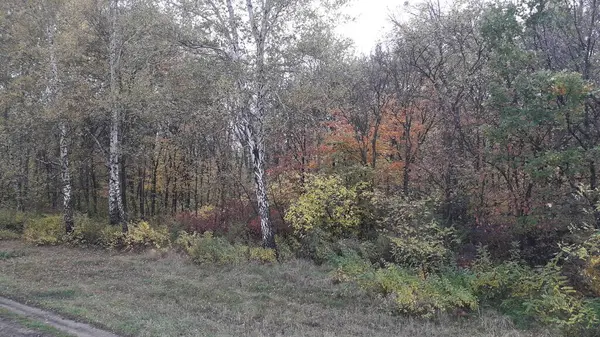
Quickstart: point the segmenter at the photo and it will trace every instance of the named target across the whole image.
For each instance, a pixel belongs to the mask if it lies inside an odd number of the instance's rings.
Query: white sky
[[[388,18],[390,13],[399,13],[399,9],[403,8],[404,0],[352,0],[343,13],[355,18],[355,20],[339,26],[337,29],[337,33],[343,36],[353,39],[355,42],[357,52],[368,54],[375,45],[378,40],[384,38],[384,34],[391,26]]]

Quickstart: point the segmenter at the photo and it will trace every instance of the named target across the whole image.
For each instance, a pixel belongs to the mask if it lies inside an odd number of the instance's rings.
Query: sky
[[[388,18],[390,13],[398,13],[398,9],[402,8],[403,0],[351,0],[352,2],[345,9],[343,13],[355,17],[354,21],[346,23],[337,27],[337,33],[341,35],[353,39],[356,45],[357,52],[367,54],[372,50],[378,40],[383,38],[384,34],[391,26]]]

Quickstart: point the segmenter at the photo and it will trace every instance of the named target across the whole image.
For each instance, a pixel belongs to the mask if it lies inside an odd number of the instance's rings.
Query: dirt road
[[[119,337],[109,332],[98,329],[86,324],[63,318],[55,314],[33,307],[22,304],[6,298],[0,297],[0,307],[15,314],[33,321],[42,323],[45,325],[50,326],[67,334],[80,337]],[[52,337],[52,333],[41,333],[25,327],[14,321],[8,318],[0,318],[0,336],[13,337],[31,337],[35,336],[44,337]]]
[[[34,330],[25,327],[11,320],[7,320],[0,317],[0,336],[7,337],[55,337],[48,334],[38,332]]]

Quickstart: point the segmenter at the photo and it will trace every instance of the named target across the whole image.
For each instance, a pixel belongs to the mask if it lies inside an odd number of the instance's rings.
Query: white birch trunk
[[[72,186],[70,172],[70,166],[68,156],[69,151],[68,146],[68,124],[65,117],[59,115],[59,142],[60,154],[59,158],[62,190],[63,202],[63,215],[65,230],[67,234],[72,232],[74,228],[72,192]],[[56,55],[55,38],[57,27],[56,28],[55,18],[52,18],[46,28],[49,51],[50,74],[47,89],[47,103],[49,107],[56,108],[60,95],[60,82],[58,70],[58,63]]]
[[[111,225],[122,225],[124,233],[127,231],[127,225],[125,219],[120,182],[120,170],[121,144],[120,133],[122,118],[121,108],[119,102],[119,90],[118,77],[120,65],[120,58],[118,24],[118,0],[110,0],[110,21],[111,29],[109,47],[110,85],[110,95],[111,125],[110,129],[109,166],[109,216]]]
[[[238,134],[251,155],[258,209],[261,220],[261,230],[263,247],[277,250],[270,215],[270,207],[267,192],[267,182],[265,170],[265,153],[263,124],[266,110],[266,82],[264,64],[264,51],[269,11],[269,7],[263,8],[263,16],[260,25],[254,13],[252,0],[246,0],[246,8],[256,49],[256,58],[250,79],[238,78],[237,85],[240,97],[237,108],[237,124]],[[229,16],[230,36],[230,55],[234,63],[240,62],[243,56],[240,46],[237,25],[232,0],[227,0],[226,4]],[[268,1],[262,6],[270,6]]]
[[[69,137],[68,134],[68,126],[65,121],[61,121],[59,126],[60,132],[60,161],[62,185],[63,201],[63,215],[66,233],[71,233],[74,229],[73,209],[72,190],[69,159],[68,157],[69,153],[68,142]]]

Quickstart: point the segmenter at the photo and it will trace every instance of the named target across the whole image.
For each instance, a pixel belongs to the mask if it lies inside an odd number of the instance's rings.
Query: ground
[[[296,260],[274,265],[247,264],[235,266],[194,265],[186,257],[176,253],[162,254],[154,252],[138,253],[122,253],[93,249],[83,249],[64,247],[33,247],[18,241],[0,241],[0,277],[0,295],[43,308],[80,321],[89,323],[122,336],[411,336],[470,336],[493,337],[552,336],[546,332],[516,330],[508,319],[492,313],[473,313],[470,318],[443,318],[435,323],[394,316],[388,311],[384,301],[372,297],[349,284],[334,284],[331,280],[331,269],[325,266],[316,266],[308,261]]]
[[[0,336],[23,337],[54,337],[54,335],[41,332],[24,326],[14,321],[7,319],[0,318]]]

